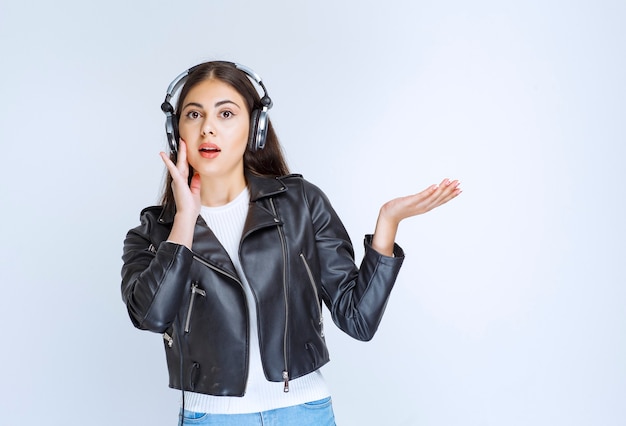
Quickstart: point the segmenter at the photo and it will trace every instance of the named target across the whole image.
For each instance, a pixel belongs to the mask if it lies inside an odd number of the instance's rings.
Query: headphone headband
[[[250,112],[251,118],[250,130],[248,147],[253,151],[264,149],[268,123],[267,111],[273,106],[273,102],[269,96],[260,76],[251,69],[243,65],[231,62],[224,62],[230,64],[245,74],[261,88],[263,92],[260,102],[261,106],[261,110],[255,109]],[[175,109],[171,103],[171,99],[176,92],[185,82],[191,73],[204,64],[200,64],[190,68],[177,76],[168,86],[164,102],[161,105],[161,110],[166,114],[166,122],[165,124],[169,147],[172,152],[176,153],[178,148],[179,133],[178,130],[178,119],[176,116]]]

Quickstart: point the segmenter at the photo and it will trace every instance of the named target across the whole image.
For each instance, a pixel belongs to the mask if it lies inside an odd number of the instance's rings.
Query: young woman
[[[324,337],[322,302],[327,306],[336,325],[355,339],[368,340],[374,336],[404,256],[402,249],[393,242],[400,220],[424,213],[451,200],[461,192],[458,181],[445,180],[417,194],[388,201],[380,210],[374,234],[365,236],[365,255],[359,268],[355,265],[352,244],[341,222],[323,192],[297,174],[290,176],[275,133],[266,114],[272,103],[259,76],[249,69],[229,62],[214,61],[197,65],[171,83],[164,105],[172,154],[160,153],[169,173],[161,205],[142,210],[140,225],[128,232],[123,246],[122,293],[134,326],[163,334],[171,387],[182,390],[181,424],[258,425],[335,425],[329,391],[319,369],[330,360]],[[175,90],[184,83],[175,109],[168,103]],[[252,81],[264,91],[261,98]]]

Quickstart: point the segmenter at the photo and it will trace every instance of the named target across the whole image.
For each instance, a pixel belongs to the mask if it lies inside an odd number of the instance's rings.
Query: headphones
[[[224,62],[233,66],[244,73],[263,90],[263,95],[260,100],[261,108],[256,108],[251,111],[250,115],[251,121],[248,142],[248,149],[253,152],[261,150],[265,147],[267,131],[269,124],[268,112],[273,104],[259,75],[249,68],[239,64],[230,62]],[[178,117],[175,113],[175,110],[170,101],[175,92],[184,84],[190,74],[204,64],[200,64],[193,67],[180,74],[172,81],[168,87],[165,99],[161,106],[161,110],[165,113],[166,117],[165,128],[169,146],[171,152],[177,153],[178,149],[178,142],[180,138],[178,126]]]

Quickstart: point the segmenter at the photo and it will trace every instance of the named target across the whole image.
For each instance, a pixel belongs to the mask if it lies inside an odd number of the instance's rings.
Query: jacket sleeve
[[[127,306],[128,313],[135,327],[156,332],[164,332],[174,321],[178,312],[186,286],[188,272],[193,259],[192,252],[184,246],[164,241],[155,248],[151,241],[150,232],[154,225],[149,215],[142,214],[141,225],[129,231],[124,242],[121,290],[123,300]]]
[[[355,264],[353,247],[347,232],[326,196],[312,184],[306,182],[305,191],[308,205],[310,210],[316,238],[316,245],[319,257],[322,292],[324,301],[331,313],[333,320],[338,327],[349,335],[359,340],[367,341],[372,339],[380,323],[389,297],[404,258],[404,251],[394,243],[394,256],[390,257],[380,254],[371,247],[372,235],[366,235],[364,243],[366,249],[359,269]]]

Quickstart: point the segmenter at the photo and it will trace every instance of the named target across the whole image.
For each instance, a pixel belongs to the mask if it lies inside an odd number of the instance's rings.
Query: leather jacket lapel
[[[207,226],[202,217],[199,217],[195,226],[194,238],[192,246],[192,250],[194,254],[202,258],[205,262],[234,276],[238,276],[229,256],[211,229]]]

